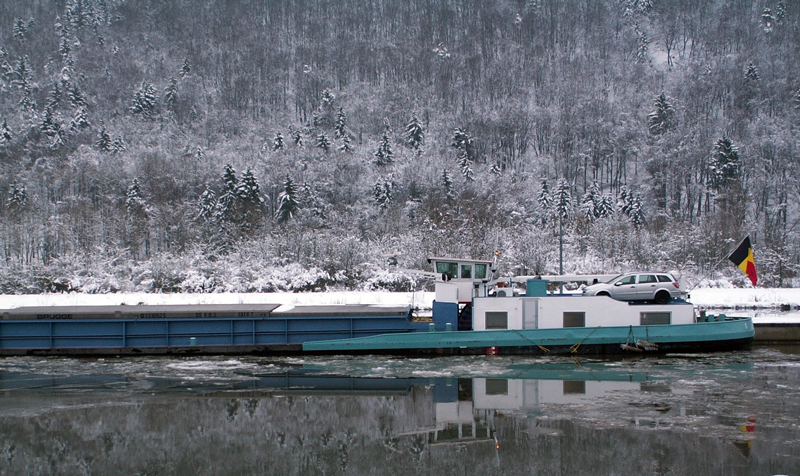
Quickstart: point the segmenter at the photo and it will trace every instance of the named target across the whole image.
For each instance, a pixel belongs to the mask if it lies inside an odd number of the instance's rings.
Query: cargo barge
[[[443,258],[430,258],[437,281],[431,318],[421,319],[410,306],[353,305],[293,306],[274,304],[200,305],[78,306],[28,307],[0,310],[0,355],[86,355],[217,354],[250,353],[275,354],[306,353],[475,354],[597,354],[667,352],[702,352],[746,348],[755,337],[752,319],[697,315],[692,304],[677,298],[663,304],[619,301],[606,296],[561,295],[548,292],[547,285],[561,280],[595,280],[594,276],[548,277],[522,277],[493,279],[492,261]]]

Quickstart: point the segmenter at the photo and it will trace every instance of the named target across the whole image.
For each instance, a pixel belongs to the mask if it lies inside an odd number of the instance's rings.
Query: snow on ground
[[[792,288],[731,288],[727,289],[717,288],[701,288],[690,291],[691,302],[698,306],[705,307],[730,308],[735,309],[748,309],[779,308],[786,305],[796,308],[800,308],[800,289]]]

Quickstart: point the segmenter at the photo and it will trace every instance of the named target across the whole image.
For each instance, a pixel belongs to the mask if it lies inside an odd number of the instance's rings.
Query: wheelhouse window
[[[508,395],[508,379],[486,379],[486,395]]]
[[[640,312],[640,321],[641,325],[665,325],[671,323],[671,312]]]
[[[508,312],[504,311],[490,311],[485,313],[486,328],[487,330],[496,329],[508,329]]]
[[[450,279],[455,279],[458,275],[458,263],[454,262],[447,262],[438,261],[436,264],[436,272],[440,274],[445,275]]]
[[[563,313],[563,328],[574,327],[585,327],[585,312],[568,312]]]
[[[485,264],[475,264],[475,279],[486,279],[487,275],[487,265]]]
[[[461,278],[464,279],[471,279],[472,277],[472,266],[470,265],[461,265]]]

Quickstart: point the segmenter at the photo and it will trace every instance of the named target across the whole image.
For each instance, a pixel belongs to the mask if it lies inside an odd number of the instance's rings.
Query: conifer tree
[[[154,112],[156,101],[156,91],[152,84],[146,81],[143,81],[139,89],[135,92],[130,111],[134,114],[141,114],[146,117],[150,117]]]
[[[549,184],[547,178],[541,180],[540,189],[537,198],[538,203],[542,213],[542,217],[541,220],[543,225],[546,225],[553,213],[553,198],[551,193]]]
[[[275,151],[280,151],[284,150],[285,146],[285,143],[284,138],[281,132],[277,132],[275,138],[273,139],[272,150]]]
[[[635,26],[635,31],[637,35],[637,43],[636,62],[643,64],[649,62],[649,40],[647,36],[646,32],[640,29],[638,22]]]
[[[4,117],[0,126],[0,146],[4,146],[8,144],[12,141],[13,137],[12,133],[9,127],[5,118]]]
[[[164,96],[163,100],[165,109],[170,112],[174,112],[177,101],[178,100],[177,87],[178,82],[176,78],[171,77],[168,85],[164,92]]]
[[[290,134],[292,138],[293,142],[296,147],[301,148],[303,147],[303,140],[302,133],[298,130],[296,130],[292,128],[290,128]]]
[[[16,215],[26,208],[28,201],[27,192],[24,185],[15,181],[10,184],[9,193],[6,205],[12,216]]]
[[[58,83],[54,83],[53,89],[48,95],[48,101],[46,107],[46,109],[53,111],[57,110],[61,102],[62,98],[62,93]]]
[[[349,135],[346,134],[341,138],[342,142],[341,146],[339,148],[340,151],[347,153],[352,153],[355,149],[352,147]]]
[[[502,168],[500,163],[498,162],[494,162],[491,167],[489,172],[496,176],[498,176],[502,175]]]
[[[124,141],[122,137],[118,137],[113,140],[111,147],[111,150],[113,154],[115,154],[126,150],[126,146]]]
[[[614,199],[609,195],[604,195],[601,200],[597,209],[598,213],[598,218],[606,218],[612,216],[615,212],[614,203]]]
[[[569,183],[563,178],[558,181],[554,197],[555,205],[554,209],[557,218],[564,222],[569,222],[572,215],[572,198]]]
[[[70,130],[76,131],[87,128],[91,126],[90,122],[88,121],[88,117],[87,112],[85,107],[79,107],[70,123]]]
[[[406,137],[407,143],[411,149],[420,153],[420,147],[424,144],[425,134],[424,130],[418,119],[416,114],[413,114],[410,122],[406,126]]]
[[[648,115],[649,123],[649,130],[651,134],[656,135],[663,134],[674,128],[676,124],[675,115],[675,111],[673,107],[669,102],[663,93],[654,99],[654,104],[655,110]]]
[[[583,214],[589,222],[593,222],[600,217],[600,203],[602,199],[600,195],[598,182],[594,181],[587,189],[582,198],[580,204]]]
[[[73,85],[73,87],[69,89],[68,94],[71,104],[75,107],[84,107],[87,105],[85,97],[77,85]]]
[[[326,153],[330,150],[331,145],[330,141],[322,130],[317,137],[316,146],[321,149]]]
[[[206,222],[211,222],[216,218],[217,198],[215,192],[207,187],[206,190],[201,194],[199,206],[198,219],[201,219]]]
[[[337,115],[334,127],[335,135],[335,139],[339,139],[344,138],[347,134],[347,118],[344,112],[342,107],[338,107]]]
[[[383,209],[387,208],[393,200],[393,196],[394,184],[390,176],[389,178],[378,181],[373,188],[373,196],[376,204]]]
[[[381,141],[374,155],[375,158],[374,163],[379,166],[391,165],[394,161],[394,156],[391,147],[388,127],[386,127],[382,136]]]
[[[768,33],[772,31],[775,22],[775,18],[772,13],[771,8],[765,7],[762,13],[761,18],[764,31]]]
[[[283,185],[283,189],[278,198],[278,207],[275,218],[276,222],[280,224],[285,223],[289,220],[294,217],[299,209],[299,203],[297,199],[297,188],[291,178],[287,175]]]
[[[188,59],[187,57],[183,62],[182,66],[179,72],[179,75],[182,79],[189,75],[192,69]]]
[[[621,214],[627,217],[630,217],[632,206],[633,195],[629,191],[627,187],[623,185],[620,190],[617,200],[617,207],[620,213]]]
[[[126,208],[130,217],[139,217],[147,215],[148,204],[144,198],[137,178],[135,178],[127,190],[125,201]]]
[[[253,204],[258,205],[262,204],[262,199],[260,195],[260,187],[251,169],[248,168],[236,188],[236,194],[242,201]]]
[[[101,127],[99,132],[97,141],[95,143],[95,147],[102,151],[107,152],[111,150],[112,142],[110,135],[106,131],[105,127]]]
[[[640,193],[636,193],[631,199],[631,203],[630,212],[628,216],[630,221],[636,229],[641,228],[645,223],[645,216],[642,203],[642,198]]]
[[[715,143],[715,150],[708,162],[710,185],[713,190],[718,191],[725,188],[734,181],[738,180],[740,171],[740,162],[738,149],[729,137],[724,136]]]
[[[474,173],[472,168],[473,158],[473,140],[462,128],[456,128],[451,143],[451,147],[455,149],[457,153],[457,161],[462,175],[466,181],[474,181]]]
[[[13,37],[19,40],[24,40],[28,32],[28,28],[26,26],[25,22],[21,18],[17,18],[14,23],[13,30]]]

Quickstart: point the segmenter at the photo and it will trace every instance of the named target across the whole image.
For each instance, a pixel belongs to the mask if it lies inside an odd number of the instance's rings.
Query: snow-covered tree
[[[212,222],[216,216],[217,198],[215,192],[208,188],[201,194],[199,206],[198,218],[208,222]]]
[[[772,13],[771,8],[765,7],[761,15],[763,30],[768,33],[772,31],[775,23],[775,18]]]
[[[53,111],[57,110],[62,100],[62,92],[60,87],[58,83],[55,83],[52,89],[48,95],[47,100],[46,109]]]
[[[739,153],[737,148],[729,137],[724,136],[715,143],[715,149],[708,161],[708,165],[710,181],[710,185],[712,189],[718,191],[725,188],[730,184],[739,179],[740,167],[740,162]]]
[[[154,113],[157,99],[156,91],[153,85],[147,81],[143,81],[138,89],[135,93],[130,110],[133,114],[141,114],[146,117],[150,117]]]
[[[392,181],[391,177],[383,180],[379,180],[375,185],[373,189],[373,196],[376,204],[383,209],[387,208],[391,203],[393,199],[394,182]]]
[[[631,200],[631,207],[630,212],[628,216],[630,221],[636,229],[638,229],[645,224],[645,216],[642,202],[642,198],[640,193],[636,193]]]
[[[645,31],[641,30],[637,22],[635,26],[635,31],[637,35],[637,43],[636,62],[644,64],[649,62],[649,40],[647,35]]]
[[[542,213],[542,224],[546,224],[551,216],[553,215],[553,198],[551,193],[549,184],[547,178],[541,180],[540,189],[537,198],[538,203]]]
[[[236,187],[236,194],[239,199],[245,202],[253,204],[260,205],[263,201],[260,195],[260,187],[258,182],[251,169],[248,168],[240,181]]]
[[[341,139],[342,143],[339,148],[340,151],[347,153],[352,153],[354,150],[350,140],[349,135],[344,135]]]
[[[115,154],[126,150],[126,146],[124,141],[122,137],[118,137],[113,140],[111,147],[111,152]]]
[[[76,131],[84,129],[90,127],[91,125],[88,119],[88,115],[85,107],[79,107],[70,123],[70,130]]]
[[[613,216],[615,212],[615,206],[614,199],[609,195],[604,195],[601,199],[597,210],[598,214],[598,218],[605,218]]]
[[[462,176],[468,181],[474,181],[474,172],[472,168],[473,160],[473,140],[470,135],[460,128],[456,128],[451,143],[451,147],[455,149],[457,153],[457,161],[461,171]]]
[[[290,129],[290,134],[292,138],[294,145],[299,148],[303,146],[303,138],[302,133],[298,130],[291,128]]]
[[[617,198],[617,208],[620,214],[629,217],[631,212],[633,196],[626,186],[623,185],[621,188]]]
[[[330,140],[329,140],[324,132],[325,131],[321,131],[317,137],[316,143],[316,147],[321,148],[326,154],[330,150],[331,144]]]
[[[129,215],[131,218],[146,216],[147,214],[148,205],[142,193],[138,179],[135,178],[127,190],[125,196],[125,205]]]
[[[28,202],[27,192],[24,185],[15,181],[10,184],[8,197],[6,205],[9,211],[13,216],[20,212],[27,206]]]
[[[285,146],[285,143],[284,138],[281,132],[277,132],[273,140],[272,147],[272,151],[280,151],[284,150]]]
[[[335,138],[338,139],[344,138],[347,134],[347,117],[342,107],[339,107],[337,113],[335,124],[334,123]]]
[[[176,78],[170,77],[169,84],[166,89],[165,87],[163,99],[164,106],[167,111],[174,112],[177,103],[178,97],[178,93],[177,88],[178,82]]]
[[[82,107],[86,107],[87,103],[84,95],[80,89],[77,85],[73,85],[68,91],[68,95],[70,102],[73,106],[77,108]]]
[[[394,155],[391,148],[388,126],[384,131],[379,145],[374,155],[374,163],[379,166],[391,165],[394,161]]]
[[[558,180],[554,196],[554,209],[556,217],[565,223],[569,222],[572,216],[572,199],[570,185],[564,178]]]
[[[5,118],[4,117],[0,126],[0,147],[4,146],[8,144],[12,141],[13,137],[11,129],[9,127]]]
[[[581,197],[580,207],[583,214],[589,222],[593,222],[600,217],[600,204],[602,200],[599,189],[598,183],[595,180],[587,189],[582,198]]]
[[[192,69],[188,59],[184,59],[183,63],[180,70],[179,71],[179,75],[182,79],[188,76],[190,73]]]
[[[654,104],[655,110],[648,115],[649,123],[649,129],[650,133],[656,135],[663,134],[674,128],[676,124],[675,111],[673,107],[668,100],[666,96],[662,93],[655,99]]]
[[[275,217],[276,222],[280,224],[285,223],[296,215],[300,207],[297,197],[297,188],[292,179],[287,175],[283,185],[283,189],[278,198],[278,206]]]
[[[26,25],[25,21],[18,17],[14,22],[13,31],[13,37],[19,40],[24,40],[28,32],[28,29]]]
[[[406,126],[406,140],[409,147],[419,153],[422,145],[424,145],[425,136],[425,132],[416,114],[413,114],[411,120]]]

